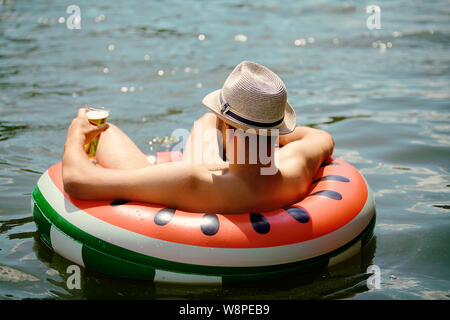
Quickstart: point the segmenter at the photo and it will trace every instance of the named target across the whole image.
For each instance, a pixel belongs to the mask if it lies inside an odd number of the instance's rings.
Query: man
[[[266,67],[245,60],[235,68],[226,80],[222,88],[207,95],[202,103],[212,111],[195,122],[185,148],[183,161],[152,165],[134,143],[116,126],[106,124],[97,127],[90,124],[85,115],[87,109],[81,109],[69,128],[63,156],[63,179],[66,193],[77,198],[93,200],[110,199],[121,199],[154,203],[187,211],[217,213],[262,212],[288,206],[299,201],[305,196],[320,165],[331,157],[334,146],[333,138],[324,131],[306,127],[296,127],[296,114],[288,102],[286,89],[281,79]],[[97,152],[97,160],[102,167],[95,166],[89,159],[84,150],[84,145],[101,132],[102,133]],[[274,143],[276,139],[282,148],[276,149]],[[209,156],[195,159],[197,154]],[[208,144],[201,143],[208,139]]]

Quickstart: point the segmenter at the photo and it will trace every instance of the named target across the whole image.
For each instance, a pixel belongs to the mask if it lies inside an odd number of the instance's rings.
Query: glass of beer
[[[109,114],[109,110],[106,109],[102,107],[88,107],[89,111],[86,114],[87,117],[90,123],[97,126],[105,123]],[[96,152],[99,140],[100,134],[94,138],[90,143],[86,144],[85,145],[85,150],[88,155],[90,158],[94,158],[96,156]]]

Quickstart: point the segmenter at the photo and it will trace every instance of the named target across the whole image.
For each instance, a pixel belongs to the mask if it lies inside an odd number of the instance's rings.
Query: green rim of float
[[[34,219],[44,243],[64,257],[89,269],[110,275],[127,278],[150,280],[161,282],[190,283],[230,283],[268,280],[297,275],[336,264],[355,254],[371,240],[376,219],[374,203],[370,190],[367,204],[372,207],[373,215],[369,223],[360,234],[343,246],[328,253],[312,258],[296,262],[264,266],[221,266],[192,264],[166,260],[147,255],[127,249],[96,237],[82,230],[65,219],[52,207],[42,193],[37,184],[32,194],[32,202]]]

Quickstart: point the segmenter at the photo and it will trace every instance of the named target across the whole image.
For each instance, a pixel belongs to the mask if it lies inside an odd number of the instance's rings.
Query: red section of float
[[[345,177],[344,181],[334,179],[322,180],[312,184],[309,196],[292,206],[304,209],[308,213],[306,221],[300,222],[284,209],[257,213],[267,218],[262,221],[270,226],[266,233],[258,233],[251,221],[250,213],[236,214],[217,214],[218,222],[218,229],[213,235],[206,235],[201,229],[205,213],[195,213],[176,210],[168,223],[163,225],[155,224],[155,216],[164,206],[146,203],[129,202],[117,205],[112,201],[87,201],[75,199],[66,194],[63,189],[61,162],[53,166],[48,170],[50,178],[66,199],[82,210],[94,217],[121,228],[149,237],[176,243],[198,246],[222,248],[253,248],[279,246],[302,242],[317,238],[341,228],[357,216],[366,203],[368,191],[365,181],[359,172],[351,165],[340,159],[334,159],[332,164],[321,167],[315,178],[333,176]],[[157,153],[158,163],[177,160],[181,154]],[[338,193],[342,199],[331,198],[328,196]]]

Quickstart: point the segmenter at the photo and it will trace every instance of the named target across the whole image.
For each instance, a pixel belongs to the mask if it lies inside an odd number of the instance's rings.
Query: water
[[[106,298],[164,299],[169,298],[315,299],[332,298],[371,299],[450,299],[449,207],[450,165],[449,51],[450,33],[448,1],[376,1],[381,8],[381,30],[368,30],[365,6],[372,3],[356,1],[154,1],[75,1],[81,9],[81,30],[69,30],[66,25],[68,2],[0,0],[0,297],[4,299],[43,298],[69,299]],[[61,158],[67,128],[78,107],[86,103],[99,104],[111,109],[110,120],[129,134],[143,151],[165,148],[167,138],[176,127],[190,129],[192,122],[207,110],[201,106],[202,96],[220,87],[232,68],[242,60],[254,61],[268,66],[282,78],[287,85],[290,102],[297,112],[299,125],[310,125],[329,131],[336,141],[335,154],[356,166],[365,176],[376,196],[378,218],[373,241],[361,254],[334,268],[277,282],[219,288],[157,285],[153,283],[118,279],[82,269],[82,290],[68,289],[66,269],[71,263],[48,250],[38,239],[30,207],[30,194],[41,173]],[[381,289],[368,290],[366,268],[375,264],[381,269]]]

